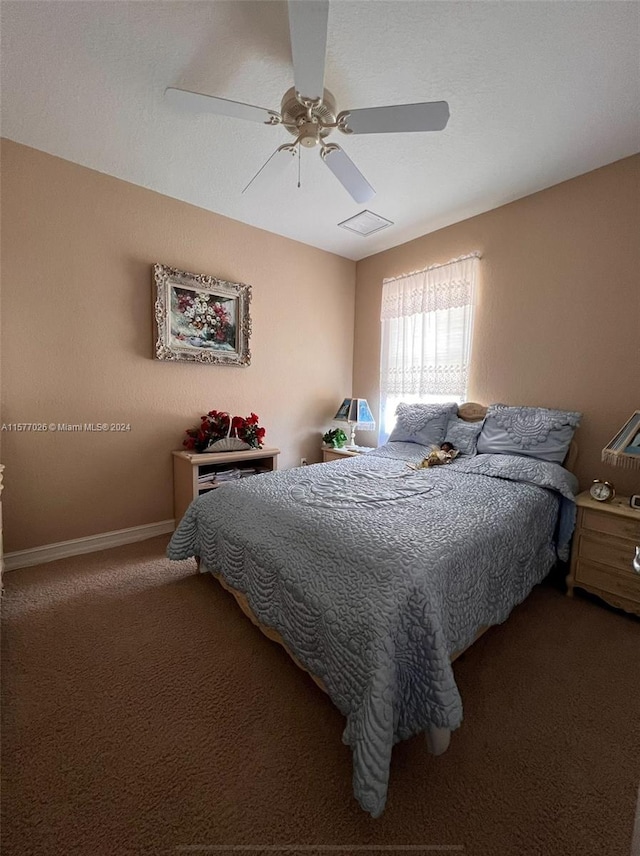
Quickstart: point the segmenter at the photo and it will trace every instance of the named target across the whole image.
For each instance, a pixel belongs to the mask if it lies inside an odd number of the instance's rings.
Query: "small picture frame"
[[[251,286],[219,279],[213,276],[182,271],[162,264],[154,264],[153,269],[155,337],[155,358],[159,360],[186,361],[221,365],[248,366],[252,360],[249,345],[251,330],[249,307],[251,296]]]
[[[632,440],[630,444],[624,450],[625,454],[633,454],[640,455],[640,430]]]
[[[637,410],[602,451],[602,461],[617,466],[638,466],[640,462],[640,410]]]

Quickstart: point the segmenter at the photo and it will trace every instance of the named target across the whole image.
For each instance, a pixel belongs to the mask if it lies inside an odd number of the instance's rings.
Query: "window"
[[[454,401],[461,403],[466,400],[470,358],[474,302],[478,255],[474,254],[421,271],[384,281],[382,298],[381,393],[381,441],[386,440],[395,422],[395,410],[399,402],[436,402]]]

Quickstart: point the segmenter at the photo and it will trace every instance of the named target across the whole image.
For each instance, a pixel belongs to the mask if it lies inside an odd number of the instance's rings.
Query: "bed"
[[[205,495],[192,503],[169,543],[168,554],[173,560],[196,556],[201,572],[209,572],[233,595],[244,613],[271,639],[280,643],[347,718],[343,741],[353,749],[353,793],[363,809],[378,818],[385,806],[392,748],[396,742],[424,732],[432,752],[442,753],[462,719],[462,705],[451,663],[489,627],[502,622],[544,577],[558,558],[565,558],[575,518],[577,483],[570,471],[578,451],[573,440],[563,465],[507,453],[461,456],[449,465],[417,470],[426,448],[413,442],[392,442],[363,456],[252,477]],[[483,421],[487,409],[475,403],[458,407],[458,419],[470,423]]]

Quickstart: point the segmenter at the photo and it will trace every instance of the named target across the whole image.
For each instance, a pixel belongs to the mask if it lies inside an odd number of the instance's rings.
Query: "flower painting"
[[[204,274],[192,274],[158,264],[154,265],[156,340],[155,358],[169,360],[188,360],[209,363],[235,365],[248,365],[250,361],[249,340],[251,325],[249,313],[251,286],[221,280]]]
[[[199,291],[171,286],[171,342],[176,346],[199,348],[208,348],[233,352],[236,347],[236,319],[237,301],[226,299],[210,292]]]

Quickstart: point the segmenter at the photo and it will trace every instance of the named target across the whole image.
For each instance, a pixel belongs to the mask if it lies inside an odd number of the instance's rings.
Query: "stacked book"
[[[198,485],[200,488],[205,487],[212,487],[252,475],[262,471],[258,468],[231,468],[215,472],[203,473],[198,476]]]
[[[219,484],[235,480],[239,478],[241,474],[239,469],[235,468],[224,469],[213,474],[215,483]]]

